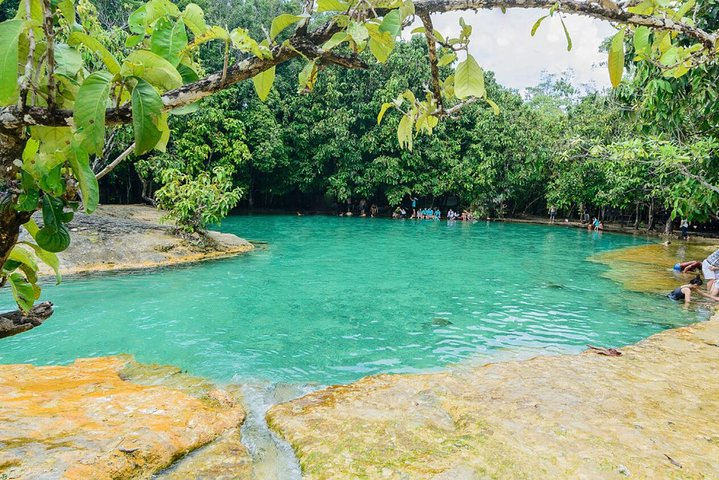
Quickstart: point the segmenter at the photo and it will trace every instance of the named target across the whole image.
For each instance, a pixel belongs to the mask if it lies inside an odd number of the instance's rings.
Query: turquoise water
[[[243,216],[226,219],[221,229],[250,239],[268,241],[269,247],[244,256],[190,266],[139,273],[70,278],[58,287],[47,285],[43,296],[56,304],[56,314],[39,329],[0,341],[0,363],[63,364],[79,357],[132,353],[141,361],[177,365],[191,372],[219,381],[265,380],[330,384],[350,381],[373,373],[427,371],[476,356],[494,358],[518,350],[534,353],[581,352],[587,343],[612,347],[632,343],[660,330],[696,321],[702,314],[683,310],[662,297],[626,292],[617,284],[600,276],[605,266],[585,260],[596,252],[644,243],[643,239],[567,228],[480,222],[475,224],[359,218],[268,216]]]

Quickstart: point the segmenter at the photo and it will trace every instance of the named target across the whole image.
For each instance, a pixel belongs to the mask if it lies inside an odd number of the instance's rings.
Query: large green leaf
[[[21,246],[16,244],[11,251],[8,257],[8,260],[24,264],[31,268],[32,270],[37,271],[38,269],[38,265],[36,260],[33,254],[28,250]]]
[[[410,151],[412,151],[413,137],[413,123],[411,118],[404,114],[398,126],[397,135],[400,146],[400,148],[406,148]]]
[[[56,44],[54,50],[55,60],[56,64],[55,69],[56,74],[66,75],[69,77],[75,77],[83,66],[82,58],[79,52],[75,49],[65,44]]]
[[[180,15],[180,10],[176,5],[169,0],[149,0],[145,5],[146,12],[145,23],[148,26],[154,26],[153,24],[159,19],[168,15],[172,17],[176,17]]]
[[[19,36],[22,30],[23,20],[18,19],[14,20],[10,20],[0,23],[0,45],[2,45],[0,52],[0,106],[6,106],[15,103],[18,93],[18,44]]]
[[[164,90],[171,90],[182,85],[183,81],[181,75],[171,63],[158,55],[148,50],[136,50],[131,53],[122,64],[121,74],[125,77],[138,77],[143,79],[155,86]]]
[[[609,50],[608,65],[610,79],[612,86],[616,88],[621,82],[623,73],[625,56],[624,45],[625,30],[623,27],[612,39]]]
[[[379,30],[382,32],[389,32],[393,38],[400,34],[401,28],[401,22],[399,10],[393,10],[385,15],[380,25]]]
[[[371,52],[380,63],[386,62],[394,47],[394,37],[389,31],[380,31],[380,28],[375,24],[368,24],[366,29],[369,35],[369,40],[368,44]]]
[[[325,12],[329,11],[342,12],[347,11],[349,7],[349,4],[341,0],[317,0],[317,12]]]
[[[46,195],[43,196],[42,214],[44,224],[42,228],[37,231],[34,237],[40,247],[47,251],[55,253],[65,250],[70,245],[70,235],[65,223],[69,222],[72,218],[72,212],[65,213],[62,200]]]
[[[395,106],[395,104],[391,102],[385,102],[387,103],[383,103],[377,118],[377,124],[379,125],[381,122],[385,114],[388,109]]]
[[[204,13],[201,7],[194,3],[190,3],[185,8],[182,15],[184,22],[194,35],[196,37],[204,33],[208,28],[204,17]]]
[[[131,103],[132,107],[134,138],[135,136],[135,153],[139,155],[147,152],[156,146],[161,137],[161,132],[157,126],[162,111],[163,105],[162,99],[156,90],[147,82],[140,78],[136,78],[137,83],[132,92]]]
[[[73,32],[69,37],[68,42],[71,46],[84,45],[100,57],[110,73],[114,75],[120,73],[120,65],[116,58],[110,53],[108,49],[104,46],[95,38],[83,32]]]
[[[143,35],[145,34],[146,26],[146,22],[145,22],[147,14],[145,5],[143,5],[130,14],[128,20],[128,24],[130,31],[136,34]]]
[[[167,18],[161,18],[155,24],[151,38],[151,51],[162,57],[176,67],[180,62],[180,54],[187,46],[188,40],[184,22],[180,19],[174,22],[170,22]]]
[[[73,145],[67,155],[67,159],[80,186],[84,208],[86,213],[91,213],[96,209],[99,202],[99,188],[97,180],[94,173],[90,167],[88,154],[81,145]]]
[[[651,31],[648,27],[644,26],[640,26],[634,31],[633,38],[633,42],[635,54],[639,57],[643,57],[647,56],[651,53],[651,49],[650,40]]]
[[[463,99],[471,96],[478,97],[485,97],[486,93],[484,81],[484,75],[483,71],[472,55],[468,54],[466,60],[459,63],[456,69],[454,84],[455,94],[458,99]]]
[[[29,242],[23,241],[22,244],[26,245],[34,250],[36,256],[44,263],[52,268],[55,274],[56,278],[56,282],[58,285],[61,281],[61,275],[59,271],[60,264],[59,263],[59,259],[55,253],[49,252],[36,245]]]
[[[95,72],[86,78],[79,90],[75,104],[74,119],[76,127],[81,130],[81,134],[83,138],[82,144],[88,153],[102,154],[105,136],[105,117],[111,86],[112,75],[106,72]]]
[[[271,40],[273,39],[280,33],[288,27],[298,22],[307,18],[307,15],[303,15],[281,14],[273,19],[271,26],[270,33]]]
[[[274,82],[275,76],[275,66],[272,67],[256,75],[253,79],[253,83],[256,91],[259,98],[264,102],[268,96]]]
[[[199,80],[199,76],[192,68],[188,66],[180,63],[177,67],[178,73],[180,73],[182,79],[184,84],[191,83]]]
[[[12,273],[8,278],[14,299],[22,311],[27,312],[32,308],[35,298],[35,290],[32,284],[28,282],[22,274],[18,273]]]

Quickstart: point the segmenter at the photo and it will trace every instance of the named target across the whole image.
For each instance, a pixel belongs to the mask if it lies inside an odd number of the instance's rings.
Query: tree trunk
[[[637,230],[639,229],[640,219],[639,215],[640,203],[638,202],[636,203],[635,214],[634,229]]]
[[[20,311],[16,311],[0,314],[0,338],[12,336],[26,331],[39,326],[53,314],[52,303],[44,302],[36,305],[26,314]]]
[[[665,225],[665,234],[669,235],[672,233],[673,229],[673,224],[670,214],[667,218]]]
[[[649,208],[648,217],[647,231],[650,231],[654,229],[655,218],[654,205],[654,200],[652,197]]]
[[[31,216],[33,212],[18,212],[14,207],[14,197],[18,188],[16,177],[18,172],[18,168],[27,139],[22,137],[22,130],[9,130],[0,128],[0,266],[4,265],[10,252],[17,242],[21,225],[27,222]]]

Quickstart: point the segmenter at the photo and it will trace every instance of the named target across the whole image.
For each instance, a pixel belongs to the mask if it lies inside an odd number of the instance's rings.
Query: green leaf
[[[271,26],[270,33],[270,37],[273,41],[276,37],[276,36],[288,27],[298,22],[307,18],[307,15],[303,15],[281,14],[273,19]]]
[[[195,37],[199,36],[206,32],[208,28],[204,17],[204,13],[201,7],[194,3],[190,3],[185,8],[182,14],[183,21],[191,31]]]
[[[161,135],[155,149],[161,152],[166,152],[166,148],[169,141],[170,135],[170,130],[168,124],[168,113],[163,113],[159,116],[157,125]]]
[[[73,171],[75,177],[79,183],[85,212],[89,214],[96,210],[99,200],[99,187],[95,175],[90,166],[88,153],[79,145],[73,145],[68,152],[67,159]]]
[[[328,40],[323,44],[322,49],[325,50],[330,50],[335,47],[346,41],[350,40],[352,38],[345,32],[337,32]]]
[[[68,39],[68,43],[72,46],[76,46],[82,44],[99,56],[107,68],[109,72],[115,75],[120,73],[120,64],[112,54],[95,38],[83,32],[73,32]]]
[[[208,28],[201,34],[196,36],[192,43],[192,46],[195,46],[203,44],[213,40],[218,40],[227,41],[231,40],[230,33],[225,29],[221,27],[217,26],[213,26]]]
[[[180,15],[180,10],[176,5],[169,0],[150,0],[145,4],[146,11],[145,26],[153,26],[157,20],[168,15],[174,18]]]
[[[38,269],[38,265],[36,260],[32,253],[26,249],[16,244],[11,251],[8,257],[8,260],[17,262],[26,265],[36,272]]]
[[[167,91],[178,87],[182,85],[183,81],[181,76],[175,67],[168,61],[156,54],[148,50],[135,50],[127,57],[122,66],[121,73],[124,77],[138,77],[144,79],[152,85]]]
[[[371,52],[380,63],[386,62],[394,47],[394,39],[390,32],[381,32],[376,24],[369,24],[366,29],[368,32],[370,37],[369,42],[369,47]]]
[[[317,0],[317,12],[329,12],[327,11],[343,12],[347,11],[349,7],[349,4],[343,1],[339,0]]]
[[[299,87],[300,91],[306,89],[312,92],[317,76],[317,71],[316,58],[306,64],[300,72],[298,76],[299,83]]]
[[[83,66],[83,61],[81,55],[76,49],[64,44],[56,44],[54,50],[55,60],[56,64],[55,69],[55,74],[61,75],[65,75],[69,77],[74,78]]]
[[[180,53],[187,47],[188,41],[184,23],[181,19],[172,23],[165,18],[161,18],[155,24],[151,38],[151,51],[165,59],[175,67],[180,64]]]
[[[413,137],[412,131],[413,127],[411,118],[404,114],[398,126],[397,135],[400,146],[400,148],[406,148],[410,151],[412,151]]]
[[[125,46],[128,48],[134,48],[144,40],[144,35],[139,34],[136,34],[128,36],[125,42]]]
[[[62,200],[46,195],[43,196],[42,214],[44,224],[42,228],[38,230],[34,237],[40,247],[50,252],[56,253],[64,250],[70,245],[70,235],[68,229],[64,224],[68,222],[72,219],[72,213],[65,213]]]
[[[456,69],[454,84],[455,96],[459,99],[463,99],[471,96],[480,97],[485,97],[486,93],[484,81],[484,75],[483,71],[472,55],[468,54],[466,60],[459,63]]]
[[[485,98],[485,101],[489,104],[493,111],[495,115],[499,115],[500,111],[500,109],[498,105],[495,102],[488,98]]]
[[[634,31],[633,38],[633,43],[636,55],[641,57],[646,56],[650,54],[650,42],[649,42],[651,31],[648,27],[640,26]]]
[[[451,52],[446,54],[442,56],[438,62],[438,67],[442,67],[450,64],[456,60],[457,56],[455,52]]]
[[[132,92],[131,101],[133,119],[132,119],[135,141],[135,153],[139,155],[148,152],[156,146],[162,135],[157,125],[162,111],[163,105],[162,99],[156,90],[147,82],[141,78],[137,78],[137,83]]]
[[[272,67],[264,71],[259,73],[253,77],[253,83],[256,91],[259,98],[264,102],[268,96],[274,82],[275,76],[275,66]]]
[[[35,290],[22,274],[18,273],[13,273],[7,278],[11,287],[12,293],[15,300],[20,309],[25,312],[29,312],[34,304],[35,296]]]
[[[572,41],[569,33],[564,21],[562,17],[560,15],[560,21],[564,31],[565,37],[567,41],[567,51],[571,51],[572,47]]]
[[[357,44],[365,41],[368,38],[369,34],[368,30],[366,26],[358,22],[352,21],[347,28],[347,32]]]
[[[178,64],[177,69],[178,73],[180,73],[182,80],[184,84],[191,83],[199,80],[199,76],[192,68],[188,66],[183,64]]]
[[[549,15],[545,15],[541,17],[534,23],[534,24],[531,30],[531,36],[534,36],[536,33],[541,24]]]
[[[380,25],[379,30],[382,32],[387,32],[391,34],[393,38],[400,34],[401,28],[401,22],[399,10],[393,10],[385,15]]]
[[[17,98],[18,92],[18,42],[24,21],[20,19],[15,20],[10,20],[0,23],[0,44],[3,48],[0,52],[0,105],[5,106],[14,104]]]
[[[147,14],[145,5],[142,5],[131,14],[128,19],[128,25],[131,32],[144,36],[146,32],[146,20]]]
[[[388,109],[395,106],[393,102],[385,102],[387,103],[383,103],[377,118],[377,124],[379,125],[381,122],[385,114]]]
[[[82,144],[89,154],[102,154],[105,137],[105,118],[111,85],[112,75],[106,72],[95,72],[86,78],[79,90],[78,96],[75,103],[74,120],[76,127],[81,130],[83,140]]]
[[[59,271],[60,264],[59,263],[59,259],[56,254],[47,251],[36,245],[22,240],[21,244],[26,245],[34,250],[36,256],[44,263],[52,268],[55,274],[56,278],[56,282],[58,285],[61,281],[61,275]]]
[[[608,65],[610,80],[613,87],[616,88],[621,82],[623,73],[625,56],[624,45],[625,30],[623,27],[612,39],[609,50]]]

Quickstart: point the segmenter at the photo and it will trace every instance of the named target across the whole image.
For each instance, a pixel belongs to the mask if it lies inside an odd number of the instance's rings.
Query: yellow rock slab
[[[719,479],[719,318],[688,327],[662,332],[623,350],[622,357],[607,357],[591,353],[538,358],[472,367],[459,367],[448,372],[419,375],[384,375],[369,377],[349,385],[332,387],[272,408],[268,414],[269,425],[294,446],[307,479],[558,479],[607,479],[631,477],[645,479]]]
[[[227,431],[238,427],[244,419],[244,411],[227,392],[219,390],[203,380],[188,376],[173,368],[149,366],[144,368],[127,357],[105,357],[93,359],[82,359],[69,366],[0,365],[0,479],[72,479],[91,480],[133,478],[147,478],[189,452],[210,442]],[[246,451],[237,449],[234,454],[247,456]]]

